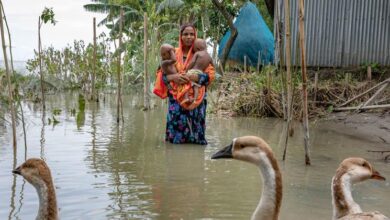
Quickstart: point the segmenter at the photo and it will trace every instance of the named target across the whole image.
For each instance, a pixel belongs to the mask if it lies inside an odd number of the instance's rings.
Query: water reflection
[[[16,175],[13,175],[13,178],[11,190],[10,206],[10,210],[9,214],[8,219],[11,219],[11,217],[14,212],[16,207],[15,204],[16,186]],[[12,169],[14,169],[16,168],[17,160],[16,156],[17,154],[17,148],[14,148],[13,151],[13,164]]]
[[[85,119],[85,99],[83,95],[81,94],[79,94],[78,97],[78,110],[76,118],[77,126],[78,129],[80,130],[83,125],[84,127]]]
[[[250,164],[231,160],[217,161],[210,160],[210,156],[218,149],[230,143],[232,138],[244,135],[254,135],[263,137],[273,149],[282,169],[284,193],[280,219],[326,219],[330,219],[332,213],[331,206],[330,181],[340,161],[349,156],[364,156],[385,176],[390,177],[390,165],[382,162],[374,154],[367,154],[367,149],[375,150],[383,146],[332,133],[320,126],[311,128],[312,166],[308,167],[304,166],[304,154],[302,130],[299,125],[295,125],[295,136],[290,138],[286,161],[282,163],[284,122],[280,120],[248,118],[219,118],[211,115],[207,119],[206,135],[209,142],[209,146],[185,145],[172,145],[164,142],[166,105],[164,104],[151,111],[143,112],[139,108],[142,104],[142,95],[136,94],[123,97],[123,105],[125,122],[118,125],[116,121],[116,95],[106,95],[103,102],[86,102],[82,112],[79,103],[78,94],[61,94],[55,97],[48,97],[48,112],[55,108],[61,109],[60,123],[51,129],[43,124],[40,109],[33,106],[27,109],[31,122],[28,128],[28,157],[44,156],[51,169],[56,187],[61,219],[249,219],[258,202],[261,191],[261,182],[257,168]],[[12,148],[6,148],[12,141],[0,133],[0,149],[2,153],[0,160],[0,180],[0,197],[9,201],[0,202],[0,219],[34,219],[38,205],[38,200],[34,187],[17,180],[10,172],[15,165],[16,158],[20,161],[24,160],[25,155],[13,155]],[[364,210],[379,210],[385,213],[390,196],[389,183],[368,181],[355,187],[354,197]],[[72,115],[72,109],[76,109],[81,116]]]
[[[46,125],[45,121],[46,117],[45,118],[46,114],[45,111],[42,111],[42,118],[41,125],[42,123],[41,132],[40,147],[41,147],[40,150],[40,158],[44,160],[45,160],[45,155],[44,151],[45,147],[45,123]]]

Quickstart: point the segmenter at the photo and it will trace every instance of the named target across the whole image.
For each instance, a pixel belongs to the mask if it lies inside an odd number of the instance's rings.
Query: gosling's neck
[[[263,182],[263,186],[261,198],[257,207],[251,218],[253,220],[277,220],[279,215],[282,197],[282,183],[281,174],[275,158],[270,156],[263,152],[261,154],[261,160],[258,164],[262,178]]]
[[[354,201],[352,196],[351,189],[352,183],[349,175],[345,174],[338,174],[336,173],[332,180],[332,196],[333,214],[333,218],[334,220],[350,214],[361,213],[362,211],[359,205]]]
[[[39,197],[39,208],[38,213],[36,219],[39,220],[54,220],[58,219],[57,207],[55,189],[54,191],[54,186],[51,180],[46,181],[42,179],[38,178],[36,178],[33,185],[36,189]]]

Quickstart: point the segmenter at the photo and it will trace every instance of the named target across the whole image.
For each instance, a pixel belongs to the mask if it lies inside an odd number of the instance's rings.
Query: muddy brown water
[[[261,191],[261,181],[257,168],[251,164],[230,160],[210,160],[211,155],[219,149],[229,144],[234,137],[245,135],[255,135],[263,137],[273,149],[282,170],[284,192],[280,219],[331,219],[332,214],[330,181],[339,163],[345,158],[351,156],[365,157],[388,179],[383,182],[369,180],[355,186],[353,193],[355,199],[361,206],[363,210],[378,210],[390,217],[390,164],[382,161],[380,155],[366,152],[384,148],[379,144],[340,134],[328,129],[320,123],[311,124],[310,142],[313,165],[308,167],[304,165],[302,130],[298,123],[295,134],[290,140],[286,162],[282,162],[284,121],[276,119],[238,118],[220,118],[208,114],[206,131],[209,146],[187,145],[173,145],[164,142],[166,104],[162,101],[154,100],[157,106],[154,110],[146,112],[140,111],[138,106],[142,103],[142,97],[136,94],[124,97],[124,125],[116,126],[116,100],[114,95],[105,95],[105,100],[98,103],[86,103],[84,111],[80,107],[75,94],[62,94],[49,97],[45,119],[46,123],[43,127],[40,106],[29,103],[24,104],[25,114],[27,121],[27,134],[28,147],[26,153],[23,144],[22,132],[18,136],[19,145],[15,159],[12,148],[11,128],[0,125],[0,219],[34,219],[38,208],[38,198],[34,188],[24,181],[22,177],[11,174],[12,167],[22,163],[26,157],[40,157],[45,159],[50,167],[56,188],[60,219],[249,219],[258,202]],[[52,118],[53,109],[62,109],[61,113],[54,117],[61,123],[48,125],[48,118]],[[72,115],[72,108],[77,111]]]

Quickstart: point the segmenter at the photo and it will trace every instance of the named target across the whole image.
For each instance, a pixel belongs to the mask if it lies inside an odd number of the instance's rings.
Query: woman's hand
[[[180,74],[177,73],[177,74],[168,75],[166,76],[168,81],[173,81],[175,84],[180,85],[188,83],[190,79],[189,80],[188,76]]]

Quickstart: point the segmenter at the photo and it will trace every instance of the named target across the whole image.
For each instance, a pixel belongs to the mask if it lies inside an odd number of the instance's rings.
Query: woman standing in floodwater
[[[190,80],[206,86],[206,92],[208,86],[211,84],[215,76],[215,71],[212,64],[209,65],[202,74],[194,75],[189,77],[184,74],[189,64],[194,53],[193,48],[194,42],[197,36],[195,27],[191,24],[185,24],[180,27],[179,43],[179,47],[175,49],[177,74],[169,75],[164,74],[160,68],[157,72],[156,81],[153,92],[161,98],[165,98],[168,97],[168,106],[166,130],[166,135],[165,140],[175,144],[190,143],[205,145],[208,143],[205,137],[206,123],[205,123],[207,103],[206,97],[207,95],[207,91],[206,93],[203,100],[198,107],[192,110],[187,110],[182,107],[177,100],[176,92],[171,86],[187,84]]]

